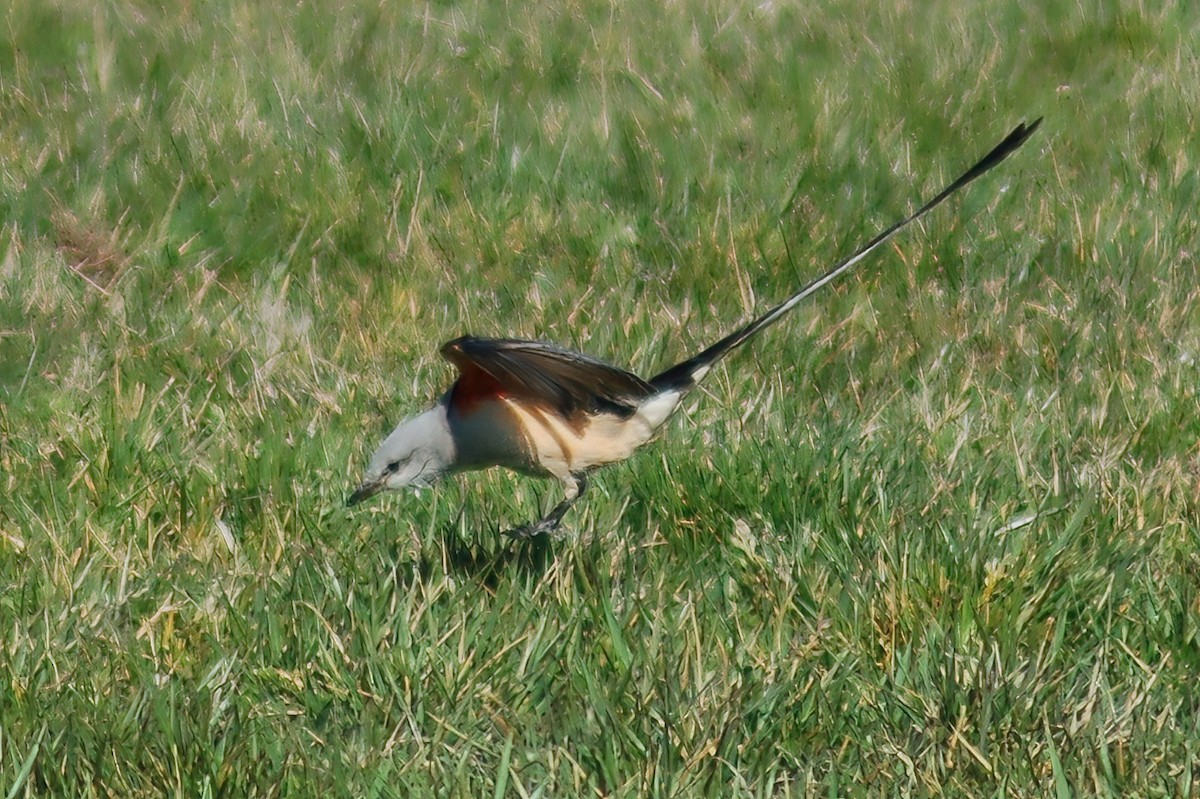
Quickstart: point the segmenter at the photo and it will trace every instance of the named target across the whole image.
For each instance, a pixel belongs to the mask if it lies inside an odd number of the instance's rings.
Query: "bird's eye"
[[[396,473],[399,469],[401,465],[401,461],[391,461],[387,466],[386,471],[388,474],[392,474]]]

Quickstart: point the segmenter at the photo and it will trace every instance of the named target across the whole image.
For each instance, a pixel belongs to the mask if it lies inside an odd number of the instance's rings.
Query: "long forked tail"
[[[848,271],[901,230],[939,205],[957,191],[998,164],[1023,144],[1043,121],[1039,118],[1030,124],[1019,124],[1005,139],[967,171],[913,213],[880,233],[850,256],[761,316],[723,338],[695,356],[674,366],[651,379],[650,384],[659,391],[686,390],[703,378],[718,360],[779,319],[810,295]]]

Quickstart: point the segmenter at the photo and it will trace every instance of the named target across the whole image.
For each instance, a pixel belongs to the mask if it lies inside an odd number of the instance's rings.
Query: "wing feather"
[[[446,343],[441,350],[442,355],[459,369],[463,381],[474,384],[479,382],[480,372],[495,381],[503,393],[555,409],[569,419],[581,413],[609,412],[625,416],[633,413],[639,401],[654,393],[654,389],[645,381],[631,373],[586,355],[542,342],[511,339],[490,339],[464,336]]]

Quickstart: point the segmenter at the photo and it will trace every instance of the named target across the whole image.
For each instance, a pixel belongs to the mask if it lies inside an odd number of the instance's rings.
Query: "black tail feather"
[[[999,144],[973,166],[912,214],[883,231],[853,254],[764,314],[723,338],[695,356],[666,370],[648,381],[658,391],[688,389],[717,361],[759,332],[775,322],[805,298],[847,271],[902,229],[940,204],[953,194],[1001,162],[1024,143],[1040,125],[1043,119],[1039,118],[1029,124],[1020,124]]]

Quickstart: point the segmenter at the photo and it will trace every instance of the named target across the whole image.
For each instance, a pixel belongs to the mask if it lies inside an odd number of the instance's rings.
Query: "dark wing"
[[[503,394],[524,399],[553,408],[569,418],[579,413],[606,412],[627,415],[633,412],[639,401],[654,393],[653,388],[636,375],[585,355],[542,342],[507,339],[487,339],[464,336],[445,343],[440,353],[461,371],[460,384],[475,386],[493,381]]]

